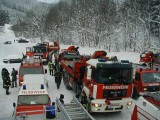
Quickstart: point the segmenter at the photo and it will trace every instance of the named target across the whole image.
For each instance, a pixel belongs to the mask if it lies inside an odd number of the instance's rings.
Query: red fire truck
[[[31,47],[27,47],[26,50],[26,56],[39,56],[42,60],[43,64],[47,64],[49,60],[52,60],[52,56],[53,54],[58,52],[60,48],[58,43],[56,42],[54,42],[54,45],[49,45],[49,42],[41,42],[43,43],[39,43],[35,46]]]
[[[19,68],[19,86],[21,86],[23,82],[23,76],[27,74],[43,74],[47,72],[48,71],[44,70],[43,65],[40,59],[38,58],[33,57],[29,57],[24,59],[23,60]]]
[[[156,92],[157,93],[146,93],[142,96],[136,101],[136,104],[133,111],[131,118],[131,120],[160,120],[160,93]]]
[[[91,59],[87,61],[83,59],[77,59],[79,60],[69,61],[63,60],[60,62],[61,64],[64,69],[64,74],[63,79],[65,84],[67,88],[72,88],[76,94],[79,94],[82,89],[86,92],[88,98],[92,98],[89,105],[89,108],[91,112],[112,112],[119,111],[130,108],[132,99],[131,100],[132,88],[132,65],[127,61],[120,61],[122,62],[115,61],[111,61],[104,59]]]
[[[140,62],[139,63],[144,66],[151,67],[152,68],[153,67],[154,69],[154,66],[160,66],[160,49],[159,48],[151,47],[151,49],[150,47],[148,51],[144,51],[140,56]]]
[[[15,120],[20,120],[24,119],[31,120],[40,120],[44,119],[45,111],[45,107],[50,105],[51,103],[51,101],[47,91],[47,85],[46,87],[47,82],[44,75],[42,74],[28,74],[24,76],[24,81],[19,92],[17,102],[17,106],[14,102],[15,111],[14,112],[14,116]]]
[[[144,66],[150,67],[152,63],[155,63],[156,59],[156,54],[153,53],[153,51],[147,51],[143,52],[140,56],[140,62],[139,63]]]
[[[156,70],[145,68],[137,68],[136,71],[135,75],[135,79],[133,81],[133,86],[134,84],[132,98],[137,99],[139,96],[140,92],[153,92],[160,91],[160,70],[159,72],[157,68]]]
[[[116,61],[112,61],[101,59],[91,59],[87,61],[87,71],[84,76],[84,85],[83,89],[86,93],[88,97],[92,98],[90,102],[90,111],[95,112],[110,112],[121,111],[125,109],[129,109],[131,105],[132,81],[132,65],[127,61],[122,61],[120,62]]]

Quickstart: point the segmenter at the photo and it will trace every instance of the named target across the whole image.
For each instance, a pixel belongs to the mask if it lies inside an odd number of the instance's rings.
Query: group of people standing
[[[62,67],[56,60],[54,65],[52,61],[50,61],[48,62],[48,66],[50,73],[50,75],[55,76],[55,82],[57,86],[57,89],[59,89],[61,82],[62,79],[63,69]],[[53,71],[54,71],[54,72],[53,73]]]
[[[3,82],[3,88],[6,89],[6,95],[9,95],[10,94],[9,89],[10,85],[12,88],[17,87],[17,76],[18,72],[14,69],[16,68],[12,68],[11,77],[12,75],[12,80],[11,82],[10,75],[10,74],[6,68],[2,68],[1,75]]]

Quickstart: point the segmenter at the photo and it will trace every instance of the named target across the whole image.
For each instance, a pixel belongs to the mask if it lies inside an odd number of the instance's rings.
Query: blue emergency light
[[[101,62],[106,62],[107,60],[102,58],[98,58],[98,61]]]
[[[41,84],[41,89],[44,89],[44,84]]]
[[[26,85],[23,85],[23,90],[26,90]]]

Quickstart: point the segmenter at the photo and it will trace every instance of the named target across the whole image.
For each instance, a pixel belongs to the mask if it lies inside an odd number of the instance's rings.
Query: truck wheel
[[[139,95],[135,87],[134,87],[133,91],[132,98],[136,100],[139,98]]]

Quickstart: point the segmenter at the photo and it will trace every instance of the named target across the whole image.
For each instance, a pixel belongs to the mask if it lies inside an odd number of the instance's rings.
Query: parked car
[[[19,43],[28,43],[29,41],[27,39],[23,38],[18,38],[17,41]]]
[[[22,57],[17,55],[10,55],[6,57],[3,59],[4,64],[5,63],[21,63],[22,61]]]
[[[7,42],[4,42],[4,44],[11,44],[13,42],[9,41],[5,41]]]

